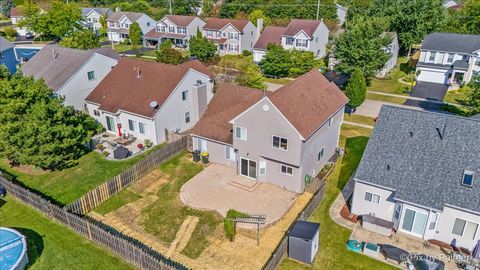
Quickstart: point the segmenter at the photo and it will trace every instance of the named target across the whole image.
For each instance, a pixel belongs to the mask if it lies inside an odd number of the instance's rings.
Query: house
[[[85,100],[88,113],[106,128],[107,132],[118,135],[129,134],[141,140],[148,139],[155,144],[164,143],[166,132],[183,132],[192,128],[201,117],[213,95],[213,74],[202,64],[197,60],[191,61],[178,65],[172,65],[128,58],[123,58],[118,64],[90,94]]]
[[[112,13],[111,9],[107,8],[93,8],[87,7],[89,8],[81,8],[83,20],[84,27],[92,31],[97,35],[99,35],[102,28],[101,22],[101,18],[103,17],[108,18]]]
[[[426,36],[422,43],[420,51],[420,57],[416,69],[417,82],[427,82],[439,84],[448,85],[455,88],[462,84],[467,83],[476,75],[480,75],[480,35],[461,34],[436,32]]]
[[[335,84],[331,83],[317,70],[313,70],[294,81],[273,92],[265,92],[240,86],[224,85],[219,86],[204,115],[191,131],[193,149],[208,153],[211,161],[234,167],[238,174],[254,181],[268,182],[294,192],[302,193],[305,187],[305,180],[317,174],[337,151],[339,140],[340,127],[343,120],[343,110],[348,100]]]
[[[398,39],[397,34],[398,33],[392,32],[386,32],[382,35],[387,35],[391,38],[391,42],[389,46],[382,48],[385,52],[390,54],[390,57],[383,67],[376,75],[377,77],[382,78],[386,76],[395,66],[397,62],[398,58],[399,48],[400,48]]]
[[[313,52],[316,58],[320,58],[326,56],[326,47],[328,42],[329,30],[322,20],[314,20],[294,19],[285,27],[266,27],[265,31],[260,36],[254,47],[253,56],[255,62],[260,62],[267,53],[268,44],[273,43],[281,46],[285,49],[293,49]]]
[[[109,40],[115,42],[122,42],[129,39],[129,30],[132,23],[137,22],[140,27],[142,32],[142,36],[147,33],[154,28],[155,24],[155,20],[149,16],[143,13],[129,12],[123,12],[118,10],[113,13],[107,18],[107,35]]]
[[[27,76],[32,76],[36,79],[43,79],[48,87],[52,89],[53,94],[64,99],[64,104],[68,106],[73,106],[76,110],[81,111],[85,109],[84,104],[84,100],[88,95],[112,69],[117,63],[119,59],[119,55],[109,48],[100,48],[87,51],[63,47],[55,45],[45,45],[42,49],[35,54],[22,68],[23,74]]]
[[[16,67],[17,61],[15,55],[14,48],[13,44],[6,39],[2,37],[0,37],[0,65],[5,65],[8,69],[11,74],[14,74],[16,71]]]
[[[336,4],[336,11],[340,26],[341,25],[343,25],[345,23],[347,16],[348,9],[346,7],[342,6],[337,3]]]
[[[184,48],[187,47],[189,39],[196,34],[198,30],[202,31],[205,22],[199,18],[194,16],[167,15],[155,24],[154,28],[144,35],[144,47],[157,47],[158,45],[163,43],[167,40],[171,40],[175,46]]]
[[[203,35],[218,46],[218,51],[220,55],[231,54],[240,54],[245,50],[251,52],[256,41],[259,35],[257,29],[253,23],[248,20],[216,18],[208,18],[203,28]]]
[[[389,106],[383,106],[358,168],[354,176],[354,189],[351,201],[351,212],[356,215],[369,215],[392,223],[397,232],[427,240],[432,239],[466,248],[471,250],[480,238],[480,146],[478,134],[480,133],[480,120],[426,111],[421,111]]]
[[[17,33],[17,35],[21,36],[25,36],[28,34],[26,33],[31,33],[27,27],[19,27],[18,25],[21,20],[24,19],[23,12],[21,8],[17,7],[12,7],[11,9],[11,13],[10,17],[11,19],[12,27]]]

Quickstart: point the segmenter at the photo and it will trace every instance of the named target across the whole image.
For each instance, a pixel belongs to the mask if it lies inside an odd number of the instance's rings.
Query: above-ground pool
[[[28,262],[26,241],[24,236],[18,232],[12,229],[0,227],[0,269],[13,270],[19,270],[24,269]]]

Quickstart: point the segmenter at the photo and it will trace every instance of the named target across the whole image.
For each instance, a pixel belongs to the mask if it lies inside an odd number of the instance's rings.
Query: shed
[[[129,155],[129,150],[126,148],[122,146],[118,147],[113,151],[114,159],[124,159],[128,157]]]
[[[318,251],[319,245],[319,240],[320,224],[306,221],[297,221],[290,232],[288,238],[288,251],[289,257],[302,262],[309,264],[313,262],[315,256]]]

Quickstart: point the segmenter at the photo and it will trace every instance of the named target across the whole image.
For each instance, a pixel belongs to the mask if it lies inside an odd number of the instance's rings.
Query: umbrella
[[[473,250],[472,255],[472,257],[476,259],[480,259],[480,241],[479,239],[476,245]]]

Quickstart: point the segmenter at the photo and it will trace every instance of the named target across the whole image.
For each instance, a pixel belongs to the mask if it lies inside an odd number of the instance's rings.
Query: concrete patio
[[[246,187],[235,186],[238,182],[252,181],[236,174],[235,169],[224,165],[216,164],[210,164],[210,165],[183,185],[180,191],[180,197],[183,203],[188,206],[196,209],[205,210],[213,210],[218,212],[224,216],[229,209],[234,209],[238,211],[249,213],[262,214],[266,215],[266,221],[265,228],[282,218],[296,200],[297,194],[290,192],[268,183],[255,183]],[[252,226],[243,226],[247,224],[237,224],[242,227],[249,228]]]
[[[132,142],[128,144],[121,144],[115,140],[119,140],[119,137],[113,134],[107,132],[103,132],[103,133],[96,135],[92,138],[94,146],[96,151],[100,153],[105,152],[105,158],[108,160],[115,160],[113,155],[113,151],[114,151],[116,147],[122,146],[129,150],[130,154],[131,155],[127,158],[131,158],[145,151],[145,148],[143,149],[138,148],[138,144],[144,144],[144,140],[136,139]],[[98,144],[102,145],[101,149],[97,148]]]

